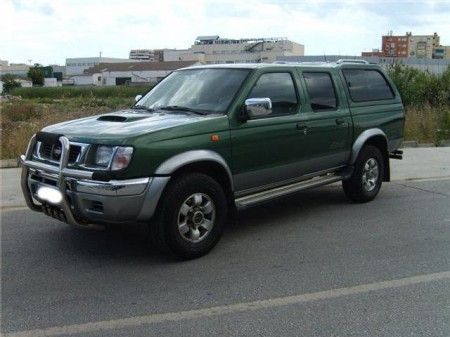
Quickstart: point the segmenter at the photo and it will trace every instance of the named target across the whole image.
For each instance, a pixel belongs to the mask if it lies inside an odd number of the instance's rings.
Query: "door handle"
[[[300,131],[304,131],[303,132],[306,136],[307,131],[307,127],[308,128],[306,124],[302,123],[297,123],[296,125],[296,129]]]
[[[343,118],[336,118],[335,121],[337,125],[340,125],[345,123],[345,119]]]

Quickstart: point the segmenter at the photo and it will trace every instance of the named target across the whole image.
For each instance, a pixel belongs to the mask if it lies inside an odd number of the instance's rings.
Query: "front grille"
[[[46,160],[55,161],[59,161],[61,157],[62,150],[61,149],[61,144],[58,143],[56,144],[41,143],[39,150],[39,155],[42,159]],[[81,151],[81,146],[75,145],[70,145],[69,152],[69,164],[75,163]]]

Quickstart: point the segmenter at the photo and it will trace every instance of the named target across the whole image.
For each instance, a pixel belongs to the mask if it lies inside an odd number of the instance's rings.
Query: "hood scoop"
[[[98,121],[117,122],[131,122],[143,119],[149,117],[147,116],[132,116],[114,115],[104,115],[97,118]]]

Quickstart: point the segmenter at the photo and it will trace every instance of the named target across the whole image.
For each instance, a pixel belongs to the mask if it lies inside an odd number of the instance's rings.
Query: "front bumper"
[[[136,179],[101,181],[92,180],[94,172],[67,168],[70,142],[65,136],[58,137],[62,147],[61,159],[58,166],[32,161],[32,154],[37,141],[34,135],[28,146],[26,154],[20,157],[22,168],[21,185],[25,200],[29,208],[36,211],[41,211],[49,215],[72,225],[85,227],[91,225],[113,223],[125,223],[147,221],[153,216],[162,192],[170,177],[145,177]],[[39,188],[44,186],[58,190],[62,195],[62,201],[57,204],[51,204],[39,198],[37,192]]]

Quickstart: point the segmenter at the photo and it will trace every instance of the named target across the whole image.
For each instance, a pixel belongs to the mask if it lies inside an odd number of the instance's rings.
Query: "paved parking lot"
[[[2,206],[2,330],[8,337],[58,335],[97,336],[432,336],[450,336],[450,197],[449,157],[444,150],[426,164],[423,153],[415,152],[405,162],[392,161],[394,182],[384,184],[376,200],[367,204],[349,204],[338,184],[296,194],[240,213],[238,221],[228,227],[220,243],[209,255],[193,261],[179,262],[154,252],[148,244],[147,230],[143,226],[117,227],[104,231],[86,231],[73,229],[55,220],[11,204]],[[7,195],[15,185],[10,178],[1,191]]]

